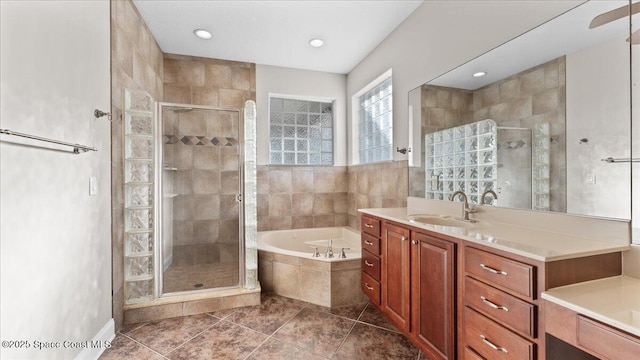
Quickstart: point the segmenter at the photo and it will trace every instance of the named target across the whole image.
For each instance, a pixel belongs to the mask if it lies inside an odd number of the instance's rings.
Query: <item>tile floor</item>
[[[362,304],[331,309],[271,294],[262,294],[261,305],[168,319],[146,323],[128,325],[117,335],[110,348],[101,356],[100,360],[123,359],[143,359],[147,360],[166,359],[245,359],[306,360],[339,359],[351,360],[408,359],[417,360],[426,358],[371,305]]]

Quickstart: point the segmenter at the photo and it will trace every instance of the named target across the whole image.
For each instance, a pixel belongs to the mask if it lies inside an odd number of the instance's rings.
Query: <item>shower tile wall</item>
[[[124,240],[123,235],[124,208],[123,141],[123,121],[122,117],[124,88],[145,90],[156,100],[161,100],[163,96],[162,76],[163,68],[163,56],[161,51],[142,18],[133,4],[130,0],[111,1],[112,97],[111,149],[112,165],[112,249],[113,316],[117,332],[122,328],[124,313],[123,309],[124,303]]]
[[[165,102],[212,106],[216,107],[242,109],[246,100],[256,100],[255,89],[255,64],[251,63],[222,60],[170,54],[164,54],[164,73],[163,77]]]
[[[238,122],[237,115],[231,112],[204,111],[195,109],[191,111],[165,116],[164,129],[164,159],[166,164],[177,169],[174,174],[173,229],[173,239],[174,245],[173,266],[195,265],[206,263],[229,263],[238,261],[238,241],[239,233],[237,193],[239,180],[238,175]]]
[[[235,197],[238,191],[237,146],[225,146],[238,144],[237,123],[233,123],[230,114],[211,114],[214,118],[203,118],[207,112],[195,111],[180,113],[180,124],[172,131],[164,134],[174,136],[165,139],[169,152],[164,155],[174,156],[173,163],[178,164],[175,182],[177,196],[174,202],[174,252],[173,264],[177,266],[194,265],[210,262],[229,262],[238,260],[238,205]],[[255,64],[171,54],[164,54],[164,102],[200,105],[225,108],[243,109],[245,100],[255,100]],[[209,142],[203,142],[198,136],[204,137]],[[200,141],[207,145],[197,145]]]
[[[422,132],[431,132],[486,119],[494,119],[499,126],[533,128],[534,124],[545,122],[550,124],[551,143],[550,174],[550,211],[566,212],[566,136],[565,66],[566,62],[565,57],[561,57],[471,92],[470,91],[426,85],[422,86]],[[412,170],[412,191],[414,187],[414,181],[418,184],[424,181],[424,167],[421,173]]]
[[[258,231],[279,230],[285,229],[342,226],[348,225],[347,210],[347,200],[348,180],[346,167],[312,167],[290,166],[258,166],[257,182],[258,194]]]

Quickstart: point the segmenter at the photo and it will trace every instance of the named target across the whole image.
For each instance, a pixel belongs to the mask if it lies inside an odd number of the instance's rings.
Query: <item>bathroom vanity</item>
[[[458,220],[456,216],[438,215],[427,208],[361,209],[362,249],[362,290],[374,305],[431,359],[547,359],[545,342],[547,322],[562,327],[562,323],[554,323],[547,313],[547,308],[556,309],[542,298],[542,293],[549,289],[621,275],[621,253],[630,247],[626,244],[597,241],[556,232],[551,229],[541,230],[485,219],[472,223]],[[554,214],[537,214],[550,219]]]

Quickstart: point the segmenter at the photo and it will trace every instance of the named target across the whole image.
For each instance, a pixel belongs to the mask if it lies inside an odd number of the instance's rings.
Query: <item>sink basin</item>
[[[473,222],[455,218],[450,216],[432,215],[424,215],[409,215],[409,221],[421,223],[430,225],[451,227],[462,228],[471,228],[475,226]]]

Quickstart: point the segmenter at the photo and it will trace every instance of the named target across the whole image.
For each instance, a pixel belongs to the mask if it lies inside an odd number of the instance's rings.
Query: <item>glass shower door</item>
[[[190,105],[164,104],[160,105],[160,125],[162,129],[162,172],[161,176],[162,196],[160,211],[162,282],[162,294],[196,290],[238,287],[241,283],[242,252],[241,211],[239,205],[241,173],[240,111],[219,109]]]

